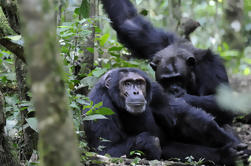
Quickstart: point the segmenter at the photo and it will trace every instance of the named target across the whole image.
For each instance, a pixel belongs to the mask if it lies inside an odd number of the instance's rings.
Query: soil
[[[248,145],[248,149],[250,149],[251,151],[251,125],[249,124],[237,123],[233,125],[234,130],[235,130],[242,141]]]

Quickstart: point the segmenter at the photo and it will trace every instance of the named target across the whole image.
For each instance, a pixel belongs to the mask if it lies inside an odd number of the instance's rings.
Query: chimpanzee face
[[[132,72],[121,72],[120,74],[121,78],[119,82],[119,85],[120,95],[123,99],[125,102],[126,111],[133,114],[138,114],[144,112],[146,109],[146,103],[147,105],[146,96],[146,81],[143,77],[136,73]]]
[[[183,88],[186,88],[186,80],[195,79],[191,77],[193,77],[193,73],[192,69],[195,65],[196,64],[196,60],[193,54],[187,50],[180,47],[178,47],[174,45],[171,45],[155,54],[154,58],[150,64],[151,66],[155,72],[156,80],[166,89],[170,89],[171,86],[179,86]]]

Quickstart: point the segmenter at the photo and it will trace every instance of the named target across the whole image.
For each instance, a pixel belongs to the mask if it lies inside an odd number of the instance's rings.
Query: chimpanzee
[[[147,59],[151,60],[151,65],[156,72],[155,72],[157,80],[165,89],[167,91],[173,93],[178,97],[182,97],[188,103],[192,105],[203,109],[216,117],[216,121],[220,124],[231,123],[234,117],[234,113],[221,109],[216,103],[214,95],[218,86],[223,83],[228,85],[228,79],[225,68],[220,57],[209,50],[202,50],[196,48],[186,40],[179,37],[175,33],[165,32],[160,29],[153,27],[150,22],[147,21],[137,13],[137,11],[129,0],[102,0],[104,8],[112,22],[111,24],[117,33],[119,41],[129,49],[135,57]]]
[[[157,82],[152,82],[146,74],[140,70],[132,68],[118,68],[107,72],[99,81],[91,91],[89,95],[90,99],[96,104],[102,101],[104,107],[107,107],[114,111],[115,114],[107,116],[107,119],[103,119],[91,121],[84,121],[84,128],[86,133],[88,145],[95,151],[101,154],[107,153],[114,157],[119,157],[125,154],[129,155],[130,151],[137,150],[142,151],[147,159],[167,159],[175,157],[183,159],[188,156],[193,155],[196,159],[203,158],[220,164],[233,165],[234,161],[245,147],[237,138],[228,133],[218,126],[211,116],[200,109],[195,108],[187,104],[183,99],[179,99],[167,96],[163,91],[162,87]],[[242,150],[238,150],[240,147]]]

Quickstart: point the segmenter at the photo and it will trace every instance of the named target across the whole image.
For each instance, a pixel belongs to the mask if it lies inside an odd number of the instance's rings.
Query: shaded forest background
[[[121,67],[134,67],[142,69],[154,78],[154,73],[146,61],[130,58],[128,51],[117,41],[115,33],[110,26],[109,20],[104,13],[99,0],[56,0],[49,3],[45,0],[40,3],[33,1],[38,7],[44,2],[50,4],[48,10],[53,12],[47,14],[55,24],[57,36],[44,37],[40,32],[47,32],[43,26],[36,26],[36,20],[32,30],[35,36],[39,37],[41,44],[48,38],[54,43],[56,51],[43,58],[43,54],[33,59],[30,56],[39,52],[50,51],[45,48],[24,52],[24,48],[29,48],[27,41],[24,45],[24,39],[30,40],[32,45],[32,37],[25,34],[29,27],[21,29],[21,21],[26,25],[33,19],[25,16],[25,11],[33,12],[32,7],[28,9],[21,5],[28,4],[30,0],[23,0],[21,4],[14,0],[0,0],[0,97],[0,162],[2,156],[11,158],[6,165],[17,165],[21,163],[27,165],[34,165],[38,163],[38,128],[41,129],[42,119],[50,117],[55,118],[54,114],[38,114],[35,118],[35,110],[38,111],[36,103],[40,99],[34,96],[40,96],[37,91],[30,92],[36,81],[34,76],[38,74],[49,66],[53,66],[48,73],[52,73],[51,77],[61,76],[50,81],[58,83],[50,86],[51,90],[55,86],[63,84],[58,91],[48,90],[43,99],[49,98],[55,94],[65,94],[67,99],[63,100],[58,99],[57,102],[66,113],[65,117],[72,118],[67,113],[72,114],[75,132],[80,140],[78,146],[82,162],[88,162],[95,154],[89,152],[84,138],[84,134],[81,127],[83,120],[102,119],[107,112],[101,109],[102,103],[95,105],[87,99],[87,94],[99,77],[112,68]],[[189,35],[191,41],[197,48],[210,48],[219,54],[225,60],[225,64],[233,86],[237,90],[243,93],[237,94],[229,90],[221,89],[220,99],[224,105],[231,108],[231,97],[235,96],[234,108],[240,111],[250,111],[251,107],[249,102],[251,98],[249,93],[251,89],[251,0],[245,0],[150,0],[133,0],[140,13],[145,16],[156,26],[166,30],[176,32],[183,36]],[[186,32],[184,27],[195,24],[199,25],[194,32]],[[93,113],[84,116],[81,110],[89,108]],[[39,135],[41,139],[47,138],[49,133],[54,131],[45,131],[43,136]],[[49,59],[53,54],[58,54],[59,59]],[[41,22],[46,13],[40,13]],[[65,128],[62,133],[73,130]],[[40,66],[42,71],[36,70],[36,66]],[[48,82],[41,82],[48,87]],[[58,125],[62,124],[59,119]],[[45,105],[49,107],[50,103]],[[74,149],[74,145],[70,147]]]

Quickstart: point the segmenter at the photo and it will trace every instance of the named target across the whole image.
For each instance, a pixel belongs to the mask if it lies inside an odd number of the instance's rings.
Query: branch
[[[9,39],[5,38],[0,38],[0,44],[13,53],[25,63],[26,63],[26,61],[24,55],[24,51],[23,46],[20,45],[13,42]]]
[[[5,16],[7,19],[11,28],[18,34],[20,34],[20,21],[18,13],[18,8],[16,2],[17,1],[0,0],[0,6],[1,6]]]

